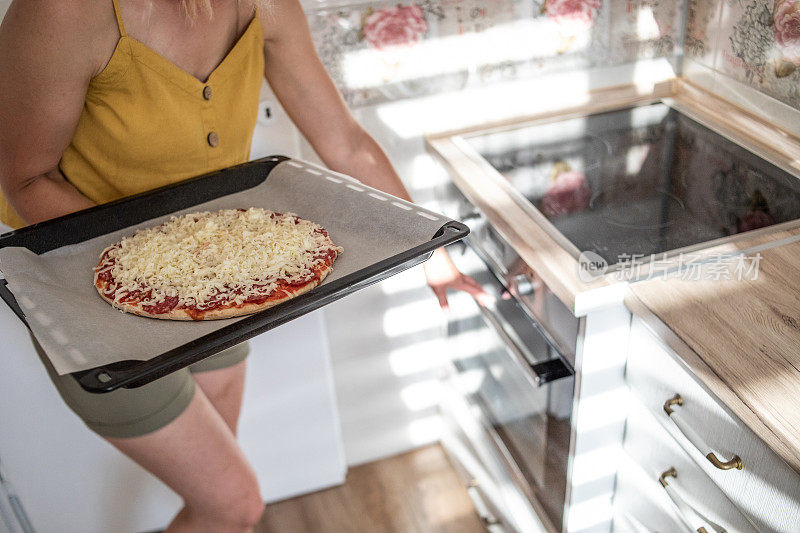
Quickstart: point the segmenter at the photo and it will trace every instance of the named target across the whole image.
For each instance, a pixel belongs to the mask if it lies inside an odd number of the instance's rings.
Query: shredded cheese
[[[99,274],[110,271],[113,282],[113,300],[119,302],[134,291],[150,291],[150,297],[140,302],[144,305],[156,305],[168,298],[177,298],[177,306],[192,307],[201,310],[210,303],[221,298],[239,304],[254,296],[266,296],[278,289],[278,281],[299,282],[313,279],[315,267],[325,261],[324,254],[332,250],[338,255],[343,249],[334,245],[321,226],[290,213],[282,214],[259,208],[244,210],[229,209],[216,212],[200,212],[177,217],[162,225],[140,231],[103,251],[101,264],[95,269]]]

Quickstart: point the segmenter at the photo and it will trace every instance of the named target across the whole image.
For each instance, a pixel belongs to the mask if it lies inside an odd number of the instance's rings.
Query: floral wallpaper
[[[308,18],[320,57],[350,105],[358,106],[512,79],[526,78],[553,71],[620,64],[642,58],[673,57],[677,54],[682,22],[682,0],[402,0],[398,2],[367,1],[360,4],[308,9]]]
[[[691,58],[721,74],[747,84],[762,92],[796,108],[800,108],[800,7],[800,0],[689,0],[685,46],[687,57]]]

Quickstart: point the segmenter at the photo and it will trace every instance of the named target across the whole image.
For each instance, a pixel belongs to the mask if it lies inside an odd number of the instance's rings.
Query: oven
[[[453,460],[467,477],[468,489],[487,525],[505,531],[561,531],[566,489],[574,382],[574,363],[579,321],[520,258],[508,244],[454,186],[449,185],[446,198],[447,210],[470,226],[471,234],[465,241],[449,248],[450,255],[461,270],[475,278],[494,299],[492,305],[482,306],[465,294],[453,295],[447,326],[448,348],[450,363],[444,382],[443,412],[446,428],[443,444]]]

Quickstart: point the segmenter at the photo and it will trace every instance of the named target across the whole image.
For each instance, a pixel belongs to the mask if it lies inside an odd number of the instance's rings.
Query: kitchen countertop
[[[753,279],[713,279],[713,266],[705,265],[703,272],[712,278],[699,281],[681,279],[678,275],[631,284],[631,294],[624,300],[633,313],[641,317],[684,361],[704,384],[736,415],[796,471],[800,474],[800,407],[797,400],[800,387],[800,229],[776,232],[729,248],[737,248],[750,258],[758,251],[761,255],[757,277]]]

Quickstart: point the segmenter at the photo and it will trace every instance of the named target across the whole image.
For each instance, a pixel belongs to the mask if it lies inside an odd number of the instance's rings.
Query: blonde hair
[[[212,3],[211,0],[181,0],[181,6],[190,21],[196,20],[199,15],[202,14],[210,18],[213,13]],[[248,3],[252,4],[253,10],[257,7],[265,9],[270,2],[270,0],[244,0]],[[240,0],[237,0],[237,5]]]
[[[201,12],[210,18],[213,12],[211,0],[181,0],[181,6],[189,19],[194,21]]]

